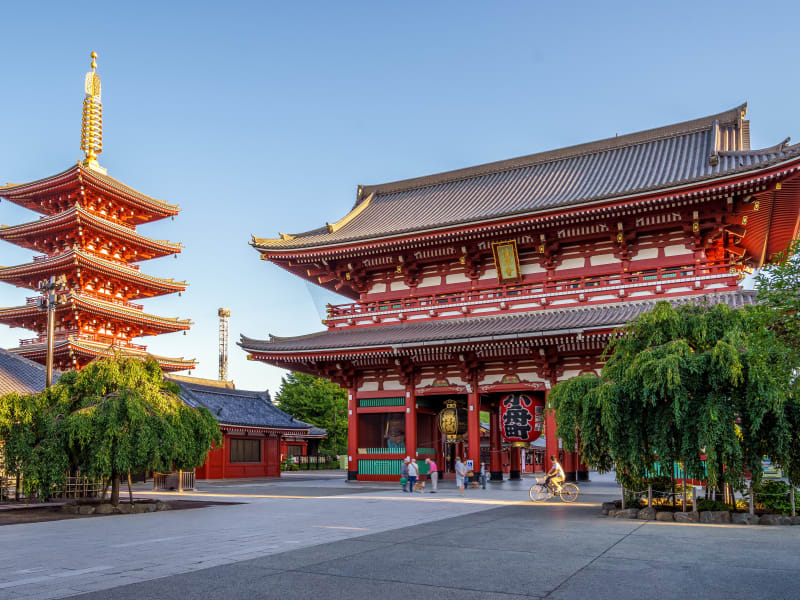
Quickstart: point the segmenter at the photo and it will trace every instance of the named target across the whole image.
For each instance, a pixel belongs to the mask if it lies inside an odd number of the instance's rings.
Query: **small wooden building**
[[[303,455],[316,454],[319,442],[328,433],[324,430],[296,419],[278,408],[270,400],[267,392],[240,390],[235,389],[233,382],[172,375],[168,377],[180,386],[182,399],[190,406],[207,408],[218,419],[224,438],[223,445],[211,451],[206,462],[196,470],[196,479],[219,479],[280,476],[282,459],[289,455]]]

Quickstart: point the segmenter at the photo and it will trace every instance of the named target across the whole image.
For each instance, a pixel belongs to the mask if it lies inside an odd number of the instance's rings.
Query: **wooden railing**
[[[652,288],[654,293],[663,292],[664,286],[676,287],[680,283],[699,282],[694,286],[699,289],[712,280],[722,280],[728,285],[737,285],[740,272],[738,267],[725,263],[672,267],[665,267],[620,274],[578,277],[516,285],[508,285],[478,290],[469,290],[461,292],[445,293],[327,306],[327,321],[330,326],[343,319],[353,320],[366,317],[379,318],[381,314],[430,312],[432,317],[441,309],[464,307],[468,305],[498,305],[503,310],[506,303],[527,300],[537,300],[543,306],[551,300],[563,298],[575,298],[581,302],[598,295],[613,292],[624,298],[627,292],[645,288]]]
[[[143,305],[130,302],[97,293],[84,290],[81,290],[78,295],[87,297],[126,307],[135,310],[143,310]],[[37,305],[42,298],[42,296],[26,297],[26,305]]]

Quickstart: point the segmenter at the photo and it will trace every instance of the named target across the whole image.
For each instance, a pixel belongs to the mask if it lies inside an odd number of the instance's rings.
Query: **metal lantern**
[[[515,393],[504,396],[500,403],[500,425],[503,438],[516,447],[529,447],[530,443],[541,436],[544,423],[544,403],[540,400],[535,400],[531,395],[520,393]]]
[[[467,425],[466,410],[457,406],[456,400],[446,400],[445,408],[440,411],[437,416],[437,420],[439,431],[447,436],[448,441],[456,441],[462,437],[467,430]]]

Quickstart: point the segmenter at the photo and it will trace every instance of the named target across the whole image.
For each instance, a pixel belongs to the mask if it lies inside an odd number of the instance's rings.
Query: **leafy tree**
[[[772,257],[772,264],[760,270],[756,278],[759,301],[774,310],[772,322],[770,326],[789,346],[800,352],[800,287],[800,239],[794,241],[786,251]]]
[[[321,450],[333,454],[338,454],[346,451],[347,437],[347,394],[342,388],[326,379],[296,372],[292,372],[282,379],[281,386],[276,398],[279,407],[289,414],[302,421],[310,423],[327,430],[327,436],[320,445]]]
[[[68,453],[63,442],[64,434],[64,417],[69,411],[69,405],[57,391],[52,388],[40,394],[23,395],[12,392],[0,398],[0,436],[6,472],[17,478],[27,496],[38,494],[46,498],[54,487],[61,487],[70,464]]]
[[[792,481],[800,481],[800,413],[795,352],[772,327],[775,311],[762,305],[733,310],[726,305],[684,305],[676,308],[662,301],[655,308],[622,328],[606,350],[607,361],[599,378],[588,374],[555,385],[549,397],[559,423],[558,432],[568,446],[578,442],[584,461],[601,471],[616,467],[619,479],[632,485],[654,471],[656,461],[665,466],[680,462],[689,477],[704,478],[701,455],[706,457],[709,486],[728,482],[737,487],[748,470],[758,486],[763,454],[782,466]]]
[[[79,469],[88,477],[112,481],[112,504],[118,504],[121,475],[134,471],[191,469],[203,462],[213,442],[220,445],[222,438],[217,421],[207,409],[187,407],[179,398],[177,385],[165,380],[155,360],[141,361],[133,358],[115,357],[92,362],[82,370],[65,373],[56,385],[38,395],[14,397],[3,403],[0,413],[0,435],[6,439],[5,459],[20,473],[29,491],[37,491],[41,497],[47,497],[55,485],[61,483],[67,468]]]

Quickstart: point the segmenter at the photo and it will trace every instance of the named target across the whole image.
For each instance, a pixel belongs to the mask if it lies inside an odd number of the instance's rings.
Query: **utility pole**
[[[55,310],[58,304],[58,296],[57,292],[66,286],[66,277],[62,275],[58,277],[52,276],[47,280],[43,280],[39,282],[39,289],[43,295],[39,301],[39,308],[47,311],[47,326],[46,333],[47,337],[46,366],[46,389],[52,385],[53,376],[53,372],[55,325]]]
[[[231,310],[226,308],[218,308],[219,326],[219,381],[227,381],[228,377],[228,344],[229,330],[228,321],[231,314]]]

